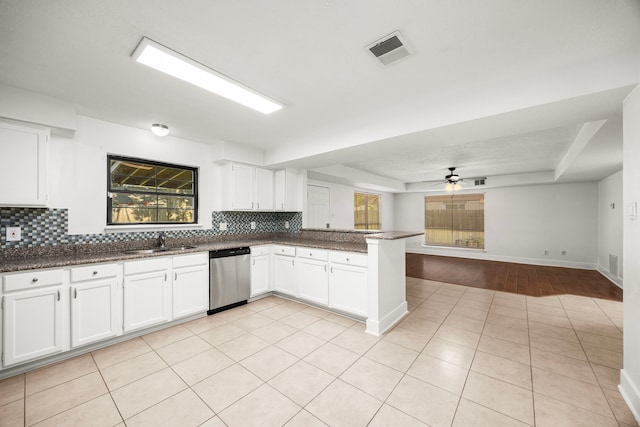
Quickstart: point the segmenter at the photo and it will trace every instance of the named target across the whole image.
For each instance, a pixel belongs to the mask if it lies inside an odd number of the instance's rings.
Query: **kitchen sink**
[[[128,250],[123,253],[130,254],[141,254],[139,255],[156,253],[171,252],[182,251],[196,248],[196,246],[192,246],[186,245],[187,246],[169,247],[157,247],[148,249],[144,249]]]

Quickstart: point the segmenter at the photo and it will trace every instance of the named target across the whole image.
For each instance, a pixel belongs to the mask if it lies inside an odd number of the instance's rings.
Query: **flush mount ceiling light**
[[[158,136],[163,137],[168,135],[169,133],[169,129],[167,125],[161,124],[155,123],[157,124],[152,124],[151,129],[152,133],[153,133]]]
[[[263,113],[268,114],[283,108],[282,104],[266,97],[218,72],[183,55],[147,38],[144,36],[132,54],[132,58],[138,62],[216,94]]]

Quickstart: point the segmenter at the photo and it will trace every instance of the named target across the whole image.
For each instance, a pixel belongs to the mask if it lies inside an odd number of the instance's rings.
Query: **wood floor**
[[[569,294],[622,301],[623,291],[597,271],[591,270],[531,265],[438,256],[407,253],[406,258],[406,276],[436,281],[534,296],[543,296],[565,294]]]

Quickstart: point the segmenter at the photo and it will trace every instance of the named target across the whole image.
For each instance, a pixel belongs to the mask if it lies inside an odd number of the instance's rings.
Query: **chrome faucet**
[[[160,231],[158,237],[158,243],[160,248],[165,248],[166,246],[166,237],[164,232],[162,231]]]

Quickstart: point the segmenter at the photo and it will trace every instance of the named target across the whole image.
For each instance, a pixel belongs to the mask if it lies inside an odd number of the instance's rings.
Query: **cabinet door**
[[[274,176],[273,171],[259,168],[256,168],[256,204],[255,208],[258,210],[274,210]]]
[[[286,170],[277,170],[274,175],[274,209],[277,211],[285,211],[286,197]]]
[[[270,272],[269,265],[269,255],[251,256],[251,297],[265,293],[270,291],[270,285],[269,276]]]
[[[232,171],[231,188],[233,200],[232,201],[232,208],[240,210],[249,210],[254,209],[254,180],[255,168],[256,167],[238,164],[234,164],[230,167]]]
[[[274,290],[294,296],[296,295],[295,268],[295,258],[291,257],[275,255],[274,258]]]
[[[4,367],[63,351],[63,313],[64,305],[62,299],[62,287],[52,287],[15,293],[4,296],[4,329],[3,333]]]
[[[118,318],[119,308],[117,296],[118,281],[116,278],[74,284],[71,288],[71,346],[76,347],[119,335],[120,322]]]
[[[332,308],[357,315],[364,316],[368,315],[367,269],[364,267],[360,267],[338,264],[332,264],[330,268],[329,305]]]
[[[203,313],[207,311],[208,307],[208,270],[207,265],[199,265],[195,266],[179,268],[174,269],[173,286],[173,318],[177,318],[199,313]]]
[[[129,276],[125,276],[124,283],[124,331],[126,332],[165,322],[170,319],[170,291],[167,281],[167,273],[164,271],[153,272]]]
[[[4,183],[0,187],[0,206],[47,206],[47,150],[49,134],[45,130],[0,122],[0,173],[0,182]]]
[[[328,305],[328,279],[327,262],[307,259],[298,259],[297,281],[298,283],[298,297],[323,305]]]

